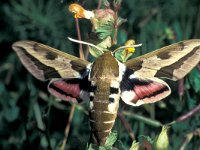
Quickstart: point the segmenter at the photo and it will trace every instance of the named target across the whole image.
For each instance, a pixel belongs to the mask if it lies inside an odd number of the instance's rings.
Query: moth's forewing
[[[31,74],[38,79],[43,81],[45,80],[57,78],[81,78],[82,76],[81,74],[84,69],[86,69],[86,66],[90,63],[88,62],[80,59],[76,57],[63,52],[55,49],[51,47],[44,45],[43,44],[31,41],[20,41],[13,44],[12,47],[14,49],[22,63]]]
[[[146,54],[131,60],[127,61],[125,64],[128,68],[133,70],[135,75],[143,77],[143,76],[150,77],[158,77],[171,79],[175,81],[182,78],[196,66],[200,61],[200,39],[195,39],[191,40],[188,40],[173,44],[162,48],[152,52]]]
[[[76,57],[63,52],[48,46],[36,42],[30,41],[20,41],[13,44],[12,47],[17,54],[22,63],[31,74],[38,79],[43,81],[48,80],[52,80],[50,83],[48,88],[51,93],[58,98],[64,100],[74,102],[81,102],[89,99],[89,94],[88,92],[90,85],[87,79],[88,73],[87,65],[91,64],[86,61],[80,59]]]

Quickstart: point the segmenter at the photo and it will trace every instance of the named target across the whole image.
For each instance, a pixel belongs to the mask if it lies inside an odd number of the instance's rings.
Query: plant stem
[[[80,29],[79,22],[78,18],[75,18],[76,24],[76,28],[78,39],[79,40],[81,41],[81,36]],[[79,45],[79,55],[81,59],[85,59],[83,51],[83,47],[81,43]]]
[[[178,93],[180,98],[182,98],[182,97],[184,93],[184,79],[180,79],[178,82]]]
[[[69,133],[70,129],[70,127],[73,117],[75,109],[75,105],[74,103],[71,107],[70,114],[69,116],[67,125],[65,129],[65,136],[63,140],[62,147],[61,145],[61,150],[64,150],[65,149],[65,145],[66,145]]]
[[[126,120],[124,116],[120,111],[118,114],[118,116],[122,123],[125,129],[126,129],[130,136],[133,142],[135,140],[135,136],[133,131],[130,125]]]
[[[154,127],[161,127],[162,125],[162,123],[156,120],[150,119],[146,117],[139,115],[131,113],[127,111],[123,111],[123,114],[130,117],[140,121],[144,121],[143,122]]]
[[[97,9],[100,9],[102,4],[102,0],[99,0],[98,3]]]

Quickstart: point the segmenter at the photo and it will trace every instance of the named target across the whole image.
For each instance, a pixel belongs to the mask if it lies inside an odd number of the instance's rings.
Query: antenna
[[[101,52],[104,53],[102,49],[101,49],[95,45],[91,43],[86,42],[78,40],[68,37],[68,38],[70,41],[78,43],[87,45],[91,46],[95,48]]]

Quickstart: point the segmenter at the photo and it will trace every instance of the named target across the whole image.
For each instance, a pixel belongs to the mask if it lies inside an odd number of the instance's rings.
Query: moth
[[[109,51],[105,52],[93,62],[91,63],[48,46],[32,41],[20,41],[13,44],[12,47],[25,67],[33,76],[42,81],[50,80],[48,87],[49,92],[61,100],[77,103],[81,103],[85,101],[90,100],[89,116],[92,135],[96,140],[99,145],[104,145],[109,134],[114,124],[117,114],[120,99],[124,101],[127,104],[134,106],[138,106],[144,104],[157,102],[170,94],[171,90],[167,83],[159,78],[167,78],[175,81],[181,79],[197,65],[200,61],[200,39],[194,39],[192,40],[188,40],[167,46],[134,59],[129,60],[125,63],[119,62],[114,56],[113,52]]]

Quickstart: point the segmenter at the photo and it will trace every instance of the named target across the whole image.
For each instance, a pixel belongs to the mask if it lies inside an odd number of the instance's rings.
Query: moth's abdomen
[[[90,125],[92,130],[92,134],[93,134],[97,141],[100,145],[104,145],[106,141],[106,139],[111,131],[111,130],[113,127],[116,117],[116,114],[118,113],[111,114],[110,112],[109,114],[102,111],[91,111],[90,114]],[[98,119],[96,119],[94,118],[102,118],[100,122]]]
[[[115,101],[110,102],[109,99],[102,99],[105,93],[100,94],[99,92],[90,103],[90,113],[89,111],[90,117],[90,124],[93,136],[100,145],[104,145],[106,141],[106,139],[111,131],[115,122],[116,116],[117,116],[117,112],[119,105],[119,99],[115,99]],[[100,96],[101,95],[103,96]]]
[[[118,61],[115,59],[110,51],[107,51],[99,57],[96,60],[91,66],[92,67],[89,73],[89,80],[91,83],[92,89],[91,87],[90,98],[90,122],[92,135],[93,139],[95,139],[93,142],[97,143],[101,145],[105,145],[106,140],[114,124],[117,115],[117,111],[119,106],[120,90],[119,88],[122,75],[120,74]]]

